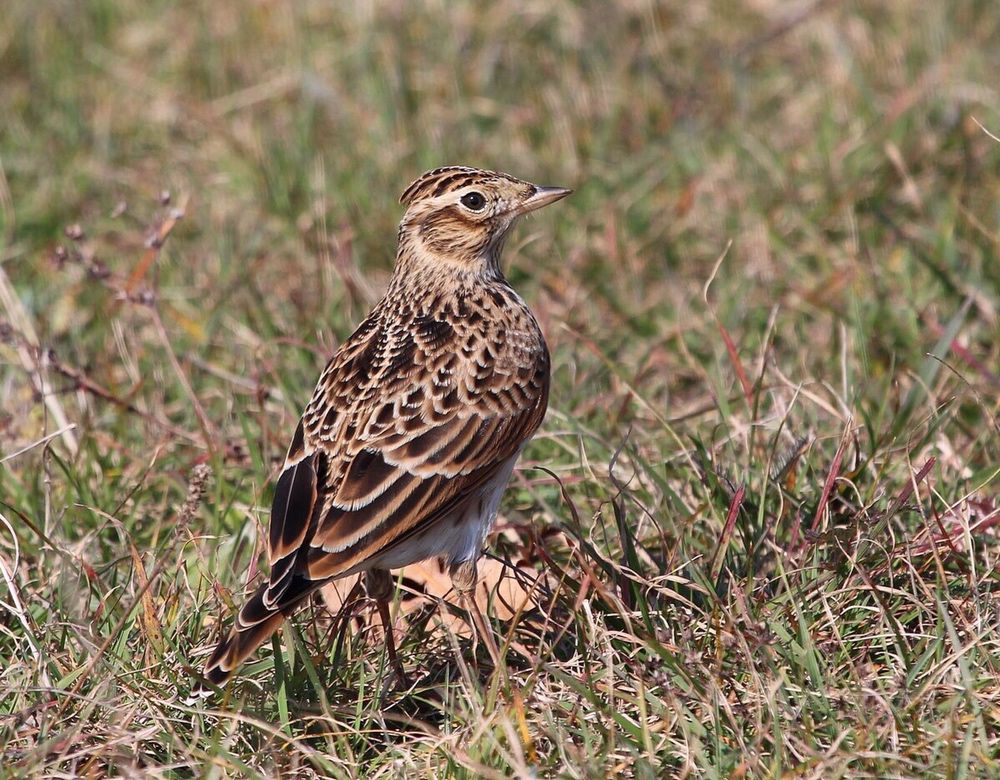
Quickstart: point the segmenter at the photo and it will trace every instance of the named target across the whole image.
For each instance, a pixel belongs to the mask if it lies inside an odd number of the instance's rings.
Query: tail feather
[[[222,686],[252,653],[259,648],[302,603],[312,592],[322,584],[296,577],[278,602],[269,607],[265,604],[266,585],[259,588],[241,609],[232,628],[226,638],[219,643],[205,665],[203,674],[208,682],[216,686]]]

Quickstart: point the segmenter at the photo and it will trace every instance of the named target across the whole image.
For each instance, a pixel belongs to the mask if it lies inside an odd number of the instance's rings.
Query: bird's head
[[[451,166],[428,171],[416,180],[403,192],[400,201],[406,208],[400,227],[400,245],[433,257],[438,261],[465,266],[470,270],[498,267],[499,256],[506,235],[520,216],[559,200],[572,192],[568,188],[536,186],[506,174],[467,167]]]

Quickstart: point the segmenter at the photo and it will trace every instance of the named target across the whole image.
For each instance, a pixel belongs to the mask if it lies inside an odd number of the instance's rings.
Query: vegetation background
[[[0,768],[2,776],[659,777],[968,777],[1000,774],[1000,603],[997,592],[1000,444],[1000,6],[995,0],[592,2],[498,0],[489,4],[248,0],[6,0],[0,21]],[[528,563],[550,588],[540,620],[496,625],[527,649],[500,679],[430,620],[408,626],[401,648],[414,688],[392,685],[378,637],[363,620],[348,630],[313,606],[280,635],[281,664],[267,648],[223,697],[185,706],[192,673],[247,585],[278,462],[322,364],[379,295],[391,270],[400,191],[427,167],[472,163],[575,189],[575,196],[520,226],[506,252],[510,278],[538,313],[555,356],[551,408],[505,499],[499,557]]]

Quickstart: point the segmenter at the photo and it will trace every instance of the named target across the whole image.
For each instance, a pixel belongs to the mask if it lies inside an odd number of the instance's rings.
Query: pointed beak
[[[516,209],[516,214],[524,214],[538,209],[560,200],[572,193],[571,189],[559,187],[536,187],[536,191]]]

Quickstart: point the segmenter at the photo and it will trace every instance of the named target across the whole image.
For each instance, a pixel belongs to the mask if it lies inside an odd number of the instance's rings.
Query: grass
[[[98,1],[8,3],[0,38],[0,591],[0,774],[7,776],[153,776],[977,777],[1000,772],[1000,612],[997,595],[1000,446],[1000,142],[999,48],[1000,10],[994,2],[626,3],[357,4]],[[532,649],[502,680],[478,673],[469,646],[414,622],[400,649],[417,682],[409,693],[384,686],[386,659],[363,622],[344,632],[313,606],[252,663],[223,699],[185,706],[191,673],[247,585],[279,459],[324,360],[378,296],[390,273],[399,191],[423,169],[446,163],[478,164],[577,189],[574,197],[520,226],[507,251],[510,277],[539,315],[554,355],[552,403],[541,433],[527,449],[504,504],[502,555],[527,558],[553,585],[547,624],[519,623],[514,637]]]

